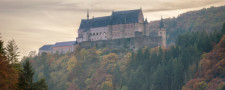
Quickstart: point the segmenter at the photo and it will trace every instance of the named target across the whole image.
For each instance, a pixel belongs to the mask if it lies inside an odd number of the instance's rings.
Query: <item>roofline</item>
[[[128,10],[114,11],[114,9],[111,14],[112,15],[98,17],[95,17],[91,19],[81,19],[81,22],[79,27],[78,30],[83,30],[84,29],[85,31],[85,28],[82,28],[80,27],[83,20],[88,22],[93,20],[94,19],[102,18],[107,17],[109,17],[111,21],[112,16],[114,13],[123,12],[135,11],[136,10],[140,12],[138,13],[143,13],[142,10],[142,8],[138,9]]]
[[[57,42],[55,43],[59,43],[70,42],[77,42],[75,41],[65,41],[63,42]]]
[[[125,10],[115,11],[115,9],[112,13],[118,12],[122,12],[125,11],[123,12],[127,11],[131,11],[138,10],[142,11],[142,9],[135,9],[131,10]]]
[[[111,15],[109,16],[107,16],[95,17],[91,19],[80,19],[83,20],[91,20],[100,18],[107,17],[111,17]]]
[[[131,11],[138,10],[142,11],[142,9],[135,9],[131,10],[126,10],[116,11],[112,11],[112,13],[118,12],[122,12],[125,11],[123,12],[127,11]],[[108,17],[111,17],[112,15],[112,14],[108,16],[106,16],[94,17],[94,20],[96,18]],[[90,19],[80,19],[83,20],[92,20],[93,18],[92,19],[88,18]]]

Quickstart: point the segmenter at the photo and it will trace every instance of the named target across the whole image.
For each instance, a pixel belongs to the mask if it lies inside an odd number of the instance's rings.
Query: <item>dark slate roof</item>
[[[38,49],[41,50],[51,50],[54,45],[45,45],[40,48]]]
[[[94,28],[99,27],[104,27],[108,25],[109,25],[110,20],[110,16],[104,16],[106,17],[101,17],[93,18],[92,21],[92,26],[90,27]]]
[[[58,47],[67,46],[71,46],[75,44],[77,42],[73,41],[69,41],[65,42],[59,42],[55,43],[54,47]]]
[[[110,16],[99,17],[91,19],[82,19],[81,22],[79,29],[83,29],[88,30],[89,28],[104,27],[108,25],[124,24],[135,23],[139,22],[138,21],[139,14],[141,11],[141,9],[136,9],[138,10],[134,10],[120,11],[112,12],[112,15]]]
[[[125,24],[133,23],[137,23],[138,21],[139,14],[141,11],[141,9],[136,9],[138,10],[134,10],[122,11],[113,12],[112,15],[112,19],[111,24],[114,25],[118,24],[122,24],[127,23]]]
[[[86,29],[91,27],[91,19],[82,19],[81,22],[79,29]]]

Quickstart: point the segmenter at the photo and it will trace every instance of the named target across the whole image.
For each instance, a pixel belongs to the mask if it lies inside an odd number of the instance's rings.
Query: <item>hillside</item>
[[[214,48],[211,52],[203,54],[199,64],[200,66],[197,73],[195,74],[195,78],[190,80],[183,88],[183,90],[225,90],[225,52],[225,34],[222,38],[222,39]]]
[[[204,30],[208,32],[213,32],[216,30],[220,30],[223,23],[224,23],[225,19],[225,6],[220,6],[222,7],[216,7],[206,8],[199,10],[187,12],[180,15],[176,18],[168,18],[164,19],[165,28],[167,29],[167,43],[169,44],[174,43],[177,37],[177,35],[183,33],[193,31],[202,31]],[[159,26],[159,21],[153,21],[149,23],[151,29],[156,28]]]
[[[56,90],[115,90],[119,89],[120,90],[150,90],[180,90],[187,82],[193,78],[195,74],[201,66],[201,64],[204,65],[205,63],[202,64],[200,60],[202,55],[204,56],[207,52],[211,51],[214,46],[219,42],[221,37],[225,34],[225,23],[223,29],[216,33],[209,34],[205,32],[197,32],[187,33],[180,35],[176,41],[176,45],[164,50],[159,47],[155,48],[144,48],[140,49],[136,52],[130,51],[127,49],[119,50],[121,49],[110,49],[106,48],[102,49],[90,48],[92,49],[86,49],[77,47],[76,51],[74,53],[70,53],[59,55],[55,54],[53,55],[44,53],[40,56],[34,57],[31,61],[34,68],[37,73],[35,75],[35,80],[45,77],[50,90]],[[223,41],[218,44],[222,45]]]

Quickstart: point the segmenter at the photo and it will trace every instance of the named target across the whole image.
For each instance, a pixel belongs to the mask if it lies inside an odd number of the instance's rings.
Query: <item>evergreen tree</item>
[[[114,88],[118,85],[119,87],[120,84],[121,74],[119,65],[117,65],[114,70],[112,81],[113,82],[113,86]]]
[[[33,79],[34,71],[33,72],[31,64],[28,58],[24,61],[26,62],[23,64],[23,71],[22,69],[19,75],[19,81],[18,85],[19,89],[26,90],[30,90],[34,87],[32,87],[33,83]]]
[[[23,65],[23,69],[22,69],[19,74],[18,85],[18,89],[21,90],[48,90],[48,87],[45,81],[45,79],[38,80],[38,81],[34,83],[33,80],[34,70],[33,72],[32,68],[29,58],[28,58],[24,61]]]
[[[17,46],[15,41],[13,40],[15,39],[13,39],[9,41],[6,47],[6,54],[9,62],[12,64],[18,63],[18,58],[19,54],[18,50],[18,46]]]
[[[5,49],[3,43],[2,39],[1,41],[0,39],[0,51],[1,55],[5,55]],[[1,40],[1,36],[0,37]],[[0,34],[1,35],[1,32]]]

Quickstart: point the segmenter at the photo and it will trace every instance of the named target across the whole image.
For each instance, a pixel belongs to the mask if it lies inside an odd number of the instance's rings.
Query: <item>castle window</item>
[[[95,33],[93,33],[93,36],[95,36]]]
[[[98,34],[97,32],[96,37]]]

